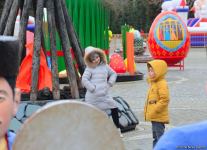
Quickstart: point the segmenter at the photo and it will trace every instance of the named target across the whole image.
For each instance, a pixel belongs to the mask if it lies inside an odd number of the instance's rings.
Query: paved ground
[[[206,49],[202,48],[191,49],[185,61],[185,70],[181,71],[177,68],[169,68],[169,71],[167,75],[167,80],[169,84],[170,94],[170,117],[171,123],[167,126],[167,130],[173,127],[191,123],[201,121],[207,119],[207,108],[206,110],[207,102],[207,56]],[[143,109],[145,101],[145,97],[148,86],[146,82],[146,64],[144,63],[137,64],[137,70],[145,74],[144,79],[139,81],[129,82],[116,83],[111,92],[112,96],[122,96],[130,105],[132,109],[135,113],[139,119],[140,123],[135,130],[130,132],[124,133],[124,137],[123,139],[126,149],[127,150],[152,150],[152,145],[151,124],[147,122],[144,122],[143,115]],[[28,111],[26,111],[26,116],[28,116],[37,109],[36,106],[28,106]],[[14,119],[12,125],[15,126],[11,129],[17,129],[21,126],[20,122]],[[25,106],[22,105],[22,109],[19,110],[18,116],[24,121],[24,117],[23,113]]]
[[[188,55],[185,61],[185,70],[181,71],[177,68],[170,68],[167,76],[167,80],[169,84],[170,94],[170,121],[171,121],[167,128],[168,129],[172,127],[196,122],[201,121],[207,119],[207,108],[206,110],[207,102],[207,56],[206,49],[202,48],[191,48]],[[152,150],[152,145],[151,124],[143,121],[143,110],[145,99],[146,92],[147,88],[146,77],[146,63],[141,64],[137,64],[137,70],[145,74],[144,80],[137,81],[131,82],[117,83],[112,89],[112,96],[122,96],[130,105],[136,114],[140,121],[140,123],[137,127],[135,131],[124,133],[124,137],[123,140],[125,144],[127,150]]]

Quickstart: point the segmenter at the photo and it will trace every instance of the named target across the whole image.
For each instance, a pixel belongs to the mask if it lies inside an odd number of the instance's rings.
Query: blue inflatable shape
[[[32,31],[30,32],[34,32],[35,28],[35,24],[28,24],[27,26],[27,30]]]

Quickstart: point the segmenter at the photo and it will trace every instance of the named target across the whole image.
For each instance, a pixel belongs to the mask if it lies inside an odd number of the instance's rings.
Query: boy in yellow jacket
[[[169,121],[168,109],[169,99],[169,92],[167,83],[165,79],[165,76],[167,72],[167,65],[165,61],[161,60],[154,60],[147,63],[148,71],[148,79],[149,87],[147,95],[147,97],[144,110],[145,120],[146,121],[151,121],[152,125],[153,144],[153,148],[154,147],[159,139],[163,134],[165,129],[165,124],[170,122]]]

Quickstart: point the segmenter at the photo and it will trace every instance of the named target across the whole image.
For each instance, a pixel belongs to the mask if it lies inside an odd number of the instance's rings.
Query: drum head
[[[13,150],[124,150],[124,146],[119,134],[117,130],[112,121],[108,118],[106,114],[92,106],[82,102],[73,101],[60,101],[49,104],[33,114],[23,125],[17,136],[13,146]]]

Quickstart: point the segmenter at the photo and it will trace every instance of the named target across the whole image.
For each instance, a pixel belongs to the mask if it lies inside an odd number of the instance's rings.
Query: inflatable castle
[[[207,45],[207,0],[196,0],[194,3],[193,9],[195,18],[192,18],[188,19],[188,24],[187,22],[189,33],[190,31],[191,39],[191,47],[206,47]]]

